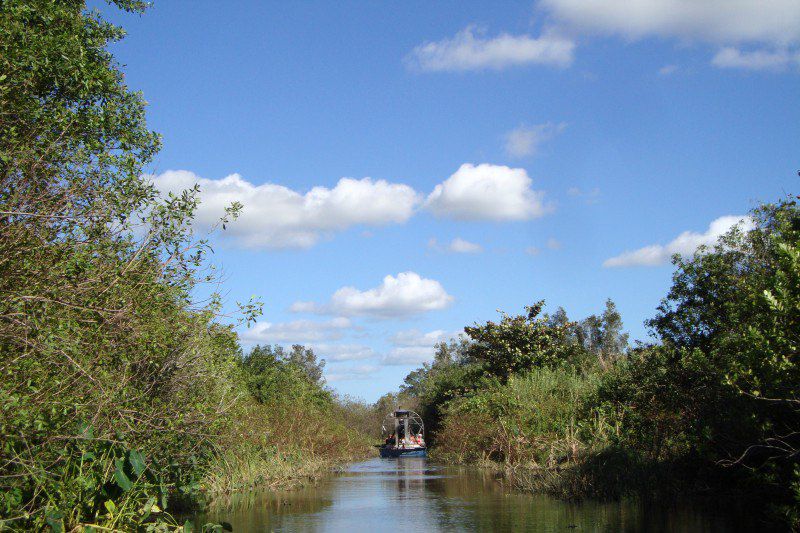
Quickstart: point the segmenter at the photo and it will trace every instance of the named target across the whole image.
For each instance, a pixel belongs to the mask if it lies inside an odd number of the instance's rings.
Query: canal
[[[448,531],[635,532],[699,532],[754,531],[763,529],[746,517],[726,512],[693,509],[686,505],[669,508],[628,502],[601,503],[597,502],[569,503],[545,496],[516,493],[506,490],[494,476],[482,470],[437,466],[419,458],[376,459],[350,465],[345,471],[313,485],[294,490],[241,495],[232,500],[230,508],[195,517],[196,527],[211,521],[228,521],[236,532],[289,531],[318,532],[402,531],[407,532]]]

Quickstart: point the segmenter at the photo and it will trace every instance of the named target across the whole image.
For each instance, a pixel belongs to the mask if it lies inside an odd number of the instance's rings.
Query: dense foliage
[[[272,360],[273,377],[257,376],[252,367],[261,356],[258,351],[240,362],[240,347],[231,326],[217,323],[218,297],[198,306],[192,297],[198,285],[207,282],[206,243],[193,237],[189,226],[196,206],[196,189],[162,198],[142,173],[160,146],[159,136],[147,129],[143,96],[129,89],[107,46],[125,33],[86,8],[84,1],[11,0],[0,2],[0,529],[69,529],[85,524],[120,529],[169,527],[170,518],[162,511],[178,502],[195,502],[210,484],[224,491],[232,477],[256,482],[297,475],[302,463],[334,459],[334,451],[310,451],[295,431],[274,431],[280,421],[273,417],[276,394],[264,396],[269,378],[280,377],[273,387],[294,391],[294,413],[312,404],[317,420],[329,419],[335,403],[320,381],[321,366],[309,351],[296,347],[284,364],[282,353]],[[127,11],[140,12],[146,4],[135,0],[117,0],[111,3]],[[260,311],[257,301],[242,305],[242,320],[250,320]],[[249,477],[227,460],[235,450],[238,459],[248,461]],[[231,205],[220,222],[235,217],[241,206]]]
[[[800,329],[800,214],[795,197],[757,208],[748,222],[723,235],[715,246],[698,250],[692,257],[674,257],[676,269],[670,291],[648,323],[659,342],[629,349],[619,313],[609,300],[603,313],[573,323],[562,309],[542,317],[542,301],[526,309],[526,314],[464,328],[468,338],[439,347],[435,361],[409,374],[397,401],[420,409],[426,416],[440,458],[465,462],[492,462],[526,469],[516,476],[525,487],[550,490],[566,496],[617,496],[626,493],[686,494],[716,486],[717,493],[740,493],[752,500],[753,491],[770,500],[785,520],[797,524],[800,501],[800,381],[798,353]]]
[[[318,362],[313,350],[295,344],[288,353],[282,346],[255,346],[243,359],[241,365],[244,372],[246,386],[253,398],[262,403],[287,404],[298,402],[315,405],[321,408],[332,405],[333,401],[331,393],[323,388],[322,371],[325,361]]]

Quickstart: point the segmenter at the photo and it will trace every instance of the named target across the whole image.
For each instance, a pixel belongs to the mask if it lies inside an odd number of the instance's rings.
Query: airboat
[[[380,456],[384,458],[411,457],[427,457],[427,451],[424,439],[424,425],[421,417],[415,412],[408,410],[395,410],[387,415],[383,420],[382,431],[384,438],[384,444],[380,446]]]

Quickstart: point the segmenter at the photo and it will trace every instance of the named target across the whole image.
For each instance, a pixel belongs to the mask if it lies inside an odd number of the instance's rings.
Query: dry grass
[[[238,492],[260,489],[272,489],[313,482],[345,463],[365,457],[373,452],[368,437],[347,427],[326,412],[308,408],[303,409],[291,406],[269,406],[253,403],[240,410],[231,425],[236,431],[228,435],[225,443],[208,470],[203,483],[206,494],[213,500]]]

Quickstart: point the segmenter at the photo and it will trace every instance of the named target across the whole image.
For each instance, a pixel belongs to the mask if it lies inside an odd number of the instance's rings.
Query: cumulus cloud
[[[561,0],[541,0],[540,5],[551,13],[559,20],[574,28],[607,33],[620,34],[629,38],[638,38],[652,35],[700,40],[725,44],[744,42],[767,43],[778,46],[800,42],[800,3],[795,0]]]
[[[336,382],[367,379],[378,371],[379,371],[381,367],[376,365],[361,365],[342,369],[337,372],[326,373],[326,381],[330,383]]]
[[[382,180],[343,178],[332,188],[319,186],[302,193],[281,185],[271,184],[254,185],[235,173],[218,180],[202,178],[189,171],[173,170],[148,177],[162,193],[178,193],[199,184],[199,202],[194,221],[195,229],[208,230],[217,224],[228,206],[239,201],[243,206],[240,217],[229,225],[222,238],[230,239],[237,245],[250,248],[309,248],[324,238],[354,226],[377,226],[403,223],[410,219],[422,204],[437,215],[464,220],[523,220],[541,216],[550,210],[543,202],[544,192],[531,189],[531,181],[524,169],[487,164],[476,165],[464,164],[444,182],[437,185],[423,204],[421,195],[408,185]],[[462,243],[452,243],[452,251],[467,251]]]
[[[286,343],[290,342],[307,343],[316,341],[341,339],[344,331],[352,327],[351,321],[343,316],[324,321],[299,320],[281,323],[258,322],[240,335],[244,342],[262,343]]]
[[[384,180],[341,178],[334,188],[318,186],[302,194],[284,186],[270,183],[254,185],[235,173],[218,180],[202,178],[189,171],[179,170],[165,172],[150,178],[161,192],[178,192],[199,184],[201,189],[199,206],[194,223],[201,229],[209,229],[223,216],[225,207],[236,201],[243,203],[243,211],[238,220],[230,225],[224,235],[235,239],[237,244],[253,248],[307,248],[317,243],[321,238],[357,225],[378,226],[405,222],[412,216],[420,200],[418,193],[408,185],[388,182]]]
[[[289,308],[294,312],[308,312],[346,316],[364,316],[378,318],[389,318],[409,316],[447,307],[453,300],[438,281],[421,277],[418,273],[410,272],[400,272],[397,276],[387,275],[380,286],[363,291],[351,286],[339,288],[332,296],[328,303],[320,304],[313,302],[297,302]]]
[[[479,244],[470,242],[459,237],[454,238],[449,244],[445,245],[440,244],[436,238],[432,237],[428,241],[427,247],[432,250],[439,252],[464,253],[479,253],[483,252],[483,247]]]
[[[600,189],[595,187],[595,188],[588,190],[584,190],[578,187],[571,187],[567,190],[567,194],[571,197],[581,199],[588,205],[592,205],[598,203],[600,198]]]
[[[559,134],[566,128],[567,124],[562,122],[558,124],[550,122],[531,126],[521,126],[512,130],[505,135],[505,151],[509,156],[518,158],[535,155],[538,151],[541,144]]]
[[[395,346],[381,359],[384,365],[417,365],[433,360],[436,344],[458,336],[459,332],[449,332],[440,329],[424,333],[416,329],[398,331],[390,340]]]
[[[701,246],[710,246],[716,243],[717,239],[738,224],[742,230],[747,231],[754,227],[754,221],[749,216],[723,216],[712,221],[706,232],[700,233],[689,231],[685,231],[666,245],[653,244],[636,250],[625,252],[617,256],[608,259],[603,263],[604,267],[657,266],[668,262],[674,254],[691,255]]]
[[[389,351],[382,359],[383,364],[389,366],[418,365],[432,360],[434,355],[434,347],[408,346],[406,347],[396,347]]]
[[[679,70],[678,66],[674,64],[669,64],[661,67],[658,71],[659,75],[664,77],[669,76],[675,73]]]
[[[562,243],[556,239],[551,237],[546,241],[545,245],[548,250],[560,250],[562,247]],[[541,247],[533,246],[527,246],[524,251],[527,255],[534,256],[538,256],[542,253],[543,249]]]
[[[525,220],[540,217],[547,213],[551,208],[544,203],[544,192],[532,190],[532,181],[524,169],[490,164],[463,164],[457,171],[441,184],[437,185],[427,199],[425,204],[436,216],[453,218],[460,220],[494,220],[498,221]]]
[[[552,237],[548,239],[546,244],[548,249],[553,250],[558,250],[562,248],[562,243],[556,239]]]
[[[396,346],[419,347],[432,347],[440,342],[446,341],[453,337],[457,336],[459,332],[450,333],[444,330],[439,329],[424,333],[416,329],[397,331],[390,339],[391,343]]]
[[[368,346],[356,344],[313,343],[310,346],[318,357],[332,363],[370,359],[376,355],[373,349]]]
[[[459,238],[455,238],[448,246],[448,250],[455,253],[479,253],[483,251],[483,247],[477,243],[473,243],[463,239]]]
[[[511,35],[504,33],[492,38],[484,37],[483,33],[470,25],[453,37],[434,42],[426,42],[416,47],[406,58],[407,64],[412,68],[424,71],[444,71],[499,70],[515,66],[534,64],[565,67],[572,63],[575,44],[572,40],[552,32],[547,32],[538,37],[527,35]]]
[[[718,51],[712,60],[712,64],[720,68],[736,68],[750,70],[771,70],[776,71],[783,70],[792,64],[800,64],[800,53],[796,52],[791,52],[786,49],[770,50],[766,50],[762,49],[744,52],[734,47],[725,47]]]

